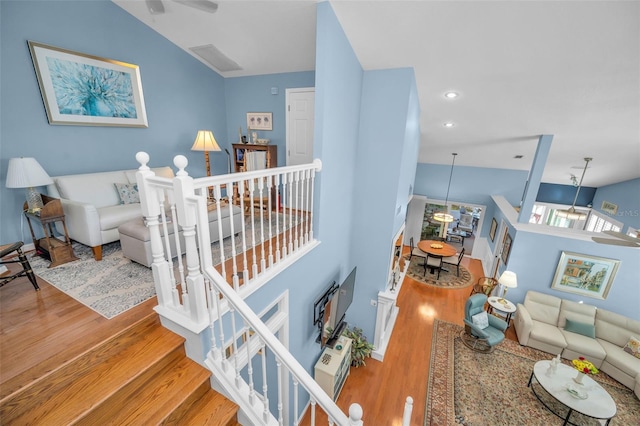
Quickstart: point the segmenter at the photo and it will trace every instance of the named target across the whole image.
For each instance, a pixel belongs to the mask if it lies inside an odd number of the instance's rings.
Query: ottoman
[[[150,239],[150,233],[142,217],[140,217],[124,223],[118,227],[121,246],[124,257],[151,268],[152,258]],[[222,208],[222,239],[231,236],[231,222],[233,219],[233,230],[236,235],[240,232],[243,227],[243,215],[241,209],[237,206],[232,206],[232,214],[230,218],[228,205]],[[208,213],[209,221],[209,235],[212,243],[220,240],[218,225],[218,212],[215,208]],[[167,224],[168,228],[172,256],[176,258],[175,238],[173,234],[173,224]],[[185,254],[185,245],[181,230],[179,233],[181,250],[181,254]],[[164,247],[164,231],[160,227]]]

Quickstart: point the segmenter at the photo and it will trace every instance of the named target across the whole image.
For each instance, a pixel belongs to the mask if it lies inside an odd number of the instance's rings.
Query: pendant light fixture
[[[452,176],[455,160],[457,153],[452,153],[453,158],[452,163],[449,180],[445,201],[444,212],[439,212],[434,214],[433,219],[440,222],[449,223],[453,222],[454,219],[452,215],[448,213],[448,199]]]
[[[582,176],[578,185],[575,197],[572,204],[571,208],[567,209],[557,210],[556,212],[556,216],[561,218],[565,218],[569,220],[586,220],[587,214],[583,212],[576,211],[575,206],[581,187],[583,179],[589,163],[594,158],[586,157],[584,159],[586,163],[583,171]]]

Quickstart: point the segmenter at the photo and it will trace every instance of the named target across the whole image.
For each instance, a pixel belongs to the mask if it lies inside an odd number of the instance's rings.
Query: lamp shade
[[[7,188],[25,188],[34,187],[52,184],[52,180],[35,158],[29,157],[22,157],[18,158],[13,158],[9,160],[7,172],[6,185]]]
[[[515,273],[511,271],[504,271],[499,278],[498,281],[500,284],[507,288],[513,288],[517,287],[517,277]]]
[[[199,130],[191,150],[198,151],[221,151],[221,150],[214,136],[212,131],[208,130]]]

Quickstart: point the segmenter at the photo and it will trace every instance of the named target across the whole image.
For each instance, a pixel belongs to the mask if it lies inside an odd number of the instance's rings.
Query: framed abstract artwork
[[[250,128],[252,130],[272,130],[273,128],[272,113],[262,112],[248,112],[247,115],[247,128]]]
[[[581,295],[593,298],[605,300],[607,296],[616,274],[619,267],[620,261],[606,258],[563,251],[560,258],[552,283],[551,288],[557,290]]]
[[[140,74],[138,66],[114,60],[84,54],[31,41],[28,44],[49,123],[59,125],[148,127]]]

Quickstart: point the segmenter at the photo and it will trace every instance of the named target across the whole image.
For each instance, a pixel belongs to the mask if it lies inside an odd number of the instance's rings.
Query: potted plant
[[[363,333],[362,329],[355,327],[351,328],[347,327],[342,334],[352,340],[351,353],[351,365],[355,367],[364,366],[366,357],[370,357],[374,348],[373,344],[369,343]]]

